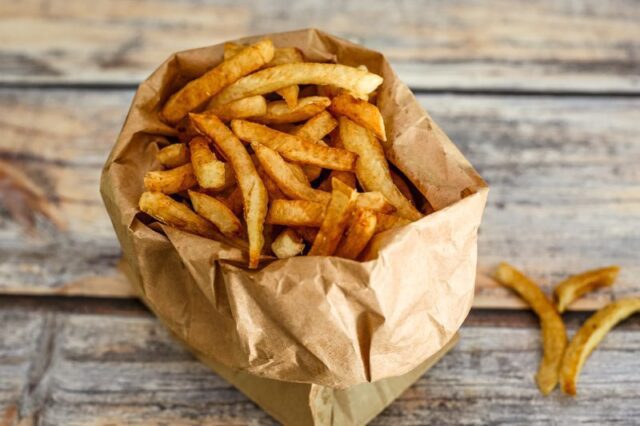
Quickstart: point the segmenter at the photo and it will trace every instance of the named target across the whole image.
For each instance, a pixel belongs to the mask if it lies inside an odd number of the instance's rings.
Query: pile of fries
[[[568,278],[557,285],[554,291],[555,304],[543,293],[539,286],[511,265],[502,262],[496,272],[496,279],[503,285],[514,290],[527,302],[539,317],[542,331],[543,355],[536,378],[539,389],[545,395],[549,394],[559,382],[562,392],[575,396],[577,378],[587,358],[605,336],[615,325],[636,312],[640,312],[640,298],[622,299],[609,304],[592,315],[582,326],[569,343],[565,327],[561,315],[571,303],[583,295],[593,290],[613,285],[621,268],[614,266],[588,271]]]
[[[375,103],[376,90],[384,80],[363,66],[353,67],[337,64],[306,62],[297,48],[275,48],[268,38],[251,45],[226,44],[222,62],[169,97],[161,111],[161,119],[176,129],[177,139],[156,153],[163,170],[148,171],[144,179],[145,191],[139,201],[140,209],[160,222],[205,237],[230,242],[248,250],[249,268],[257,268],[262,254],[285,258],[298,255],[335,256],[356,260],[367,258],[367,247],[374,234],[420,219],[429,207],[401,174],[389,165],[380,141],[387,138],[382,116]]]

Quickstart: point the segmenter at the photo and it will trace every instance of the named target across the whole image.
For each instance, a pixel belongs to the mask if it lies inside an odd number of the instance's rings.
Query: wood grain
[[[9,413],[5,424],[12,425],[25,418],[43,425],[127,424],[240,425],[277,424],[238,391],[211,372],[171,338],[159,322],[148,315],[129,315],[26,312],[19,308],[5,308],[0,313],[0,318],[10,331],[0,335],[0,378],[0,413]],[[540,355],[539,331],[535,325],[521,319],[526,313],[502,313],[476,320],[473,315],[462,329],[460,344],[370,424],[377,425],[464,424],[510,423],[547,424],[561,421],[573,424],[580,422],[632,424],[640,413],[640,359],[636,356],[640,345],[640,317],[635,317],[611,333],[588,361],[580,378],[578,399],[570,399],[557,392],[545,398],[538,393],[532,378]]]
[[[639,92],[640,81],[640,9],[633,0],[601,1],[544,0],[519,4],[516,8],[509,0],[438,2],[424,0],[411,2],[369,2],[364,5],[358,0],[319,2],[309,0],[294,2],[282,0],[265,2],[254,0],[202,1],[198,0],[141,2],[133,0],[96,0],[89,3],[79,0],[23,0],[19,2],[1,2],[0,10],[0,81],[5,83],[102,84],[128,84],[140,82],[173,52],[220,42],[247,35],[289,30],[314,26],[384,52],[391,60],[405,82],[416,88],[442,89],[607,92]]]
[[[640,117],[640,99],[532,96],[504,97],[448,95],[420,95],[419,99],[491,185],[489,202],[480,234],[477,307],[522,307],[520,300],[488,278],[498,261],[506,260],[521,268],[548,289],[567,274],[615,263],[623,266],[619,281],[613,289],[595,292],[571,308],[592,309],[615,297],[640,294],[640,267],[637,254],[640,249],[640,228],[636,225],[640,214],[640,142],[636,136]],[[121,252],[98,194],[100,168],[118,132],[132,95],[128,90],[51,90],[45,97],[37,90],[4,90],[0,91],[0,157],[17,163],[44,187],[68,217],[70,231],[63,233],[42,224],[38,238],[25,238],[21,228],[5,215],[0,216],[0,292],[22,294],[81,294],[111,296],[131,296],[131,291],[115,268]]]

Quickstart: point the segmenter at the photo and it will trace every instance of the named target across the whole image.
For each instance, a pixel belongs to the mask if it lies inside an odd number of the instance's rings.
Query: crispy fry
[[[298,103],[299,93],[299,85],[292,85],[283,88],[276,91],[276,93],[282,97],[288,107],[292,109],[296,107]]]
[[[310,227],[298,226],[300,227],[295,227],[296,233],[301,236],[304,240],[306,242],[310,244],[312,244],[316,237],[319,229]]]
[[[330,111],[335,114],[345,116],[361,126],[371,131],[379,139],[386,141],[386,135],[384,122],[381,114],[377,107],[365,100],[358,99],[343,91],[338,96],[334,97],[331,101]]]
[[[205,237],[212,238],[216,238],[218,234],[214,226],[209,222],[197,214],[185,205],[160,192],[145,192],[140,196],[139,205],[140,210],[148,214],[157,220],[167,225],[173,226],[179,229]]]
[[[305,245],[301,237],[291,228],[287,228],[277,236],[271,245],[271,249],[276,256],[281,259],[296,256],[304,251]]]
[[[390,174],[393,182],[403,195],[411,204],[415,206],[415,201],[413,195],[409,186],[403,178],[399,174],[392,170],[390,170]]]
[[[557,285],[554,291],[557,310],[561,313],[565,311],[568,305],[586,293],[599,288],[610,286],[614,283],[620,269],[617,265],[609,267],[593,270],[569,277]]]
[[[241,119],[262,116],[267,113],[267,102],[263,96],[258,95],[240,99],[221,106],[220,107],[208,109],[206,112],[214,114],[223,121],[229,121],[233,119]]]
[[[374,234],[377,222],[376,213],[369,209],[356,207],[351,217],[346,233],[336,251],[335,255],[339,257],[355,260],[364,249]]]
[[[391,213],[395,211],[395,208],[389,203],[380,192],[375,191],[371,192],[358,193],[356,201],[356,207],[372,210],[376,212],[385,213]]]
[[[566,394],[575,395],[577,378],[586,360],[592,352],[610,330],[623,320],[637,312],[640,312],[640,298],[632,298],[615,301],[609,304],[595,313],[585,322],[572,339],[564,354],[562,362],[560,378],[561,386],[562,391]]]
[[[242,193],[245,219],[249,243],[249,268],[257,268],[264,243],[264,237],[263,233],[264,221],[267,212],[268,196],[266,189],[255,168],[250,156],[243,145],[229,129],[215,115],[189,114],[198,129],[212,139],[228,160],[234,171],[237,181]]]
[[[227,207],[224,203],[208,195],[194,191],[189,190],[188,194],[194,209],[197,213],[215,225],[225,236],[232,237],[238,237],[242,231],[242,225],[240,221],[235,215],[232,210]]]
[[[407,200],[393,183],[383,149],[377,139],[367,130],[345,117],[339,118],[340,139],[347,149],[358,154],[355,168],[357,179],[366,191],[379,191],[397,209],[397,214],[410,220],[418,220],[422,216],[411,203]]]
[[[279,187],[273,179],[268,175],[264,169],[260,164],[256,158],[254,162],[256,165],[256,169],[258,173],[264,184],[269,196],[269,200],[280,199],[287,199],[286,195],[281,191]]]
[[[356,156],[354,153],[341,149],[332,148],[311,142],[305,139],[275,130],[263,125],[241,120],[233,120],[231,124],[233,131],[239,138],[248,142],[255,142],[260,143],[276,151],[288,160],[305,164],[312,164],[331,169],[342,170],[353,170],[355,163]]]
[[[376,225],[375,234],[397,227],[403,226],[412,222],[408,220],[399,216],[386,214],[378,212],[377,215],[377,221]]]
[[[239,186],[235,186],[233,190],[229,192],[226,196],[216,196],[216,198],[227,206],[236,216],[240,216],[243,211],[243,202],[242,193]]]
[[[155,158],[165,167],[170,169],[178,167],[183,165],[189,163],[190,159],[189,150],[185,143],[174,143],[166,146],[158,151]]]
[[[302,137],[315,142],[320,140],[330,133],[333,130],[337,127],[337,121],[330,113],[325,110],[311,118],[300,127],[290,132],[296,136]]]
[[[251,145],[263,169],[276,183],[282,192],[289,197],[295,199],[301,199],[323,203],[327,203],[331,197],[329,193],[317,190],[313,188],[306,182],[300,181],[298,177],[291,170],[288,163],[275,151],[262,144],[256,143],[252,143]]]
[[[326,209],[324,217],[319,231],[309,252],[309,256],[328,256],[333,255],[339,243],[354,206],[357,192],[336,179],[332,183],[332,188],[331,199]]]
[[[294,84],[330,84],[347,89],[357,94],[366,95],[376,89],[382,82],[382,77],[356,68],[338,64],[306,63],[290,63],[267,68],[242,78],[225,88],[211,100],[211,106],[218,106],[244,97],[269,93]]]
[[[319,227],[322,223],[326,206],[320,203],[304,200],[296,200],[275,199],[271,200],[269,211],[266,218],[266,222],[270,224],[306,227]]]
[[[197,184],[197,181],[191,164],[189,163],[169,170],[161,171],[150,171],[145,174],[144,179],[144,185],[147,190],[154,192],[161,192],[165,194],[174,194],[191,188]]]
[[[225,163],[218,160],[213,152],[209,148],[209,144],[206,138],[199,136],[192,139],[189,143],[191,162],[195,176],[200,187],[207,189],[221,190],[227,182],[226,175],[228,174]]]
[[[331,183],[334,178],[339,180],[348,186],[355,189],[356,187],[356,177],[354,173],[346,171],[342,171],[332,170],[328,176],[319,184],[318,189],[325,191],[331,191]]]
[[[567,337],[564,323],[555,308],[537,285],[523,274],[511,266],[505,263],[501,263],[496,272],[496,279],[503,285],[517,292],[531,307],[539,317],[542,330],[543,348],[543,358],[540,364],[536,378],[539,389],[545,395],[549,394],[555,387],[558,381],[560,366],[567,342]]]
[[[267,104],[267,111],[265,115],[256,118],[253,120],[267,124],[272,124],[295,123],[310,119],[326,109],[331,103],[330,99],[325,97],[308,97],[299,99],[295,108],[290,108],[285,101],[275,101]]]
[[[198,108],[223,89],[253,71],[272,60],[274,53],[273,43],[268,39],[264,39],[243,49],[227,61],[222,62],[199,78],[188,83],[181,89],[170,97],[162,109],[162,116],[165,121],[171,124],[175,124],[192,111]],[[247,97],[239,96],[229,101]]]

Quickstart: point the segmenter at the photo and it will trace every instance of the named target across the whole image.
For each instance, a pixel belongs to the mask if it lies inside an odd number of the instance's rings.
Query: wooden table
[[[311,1],[174,2],[26,0],[0,3],[0,159],[18,166],[40,185],[68,219],[69,228],[64,232],[39,219],[36,235],[30,235],[3,209],[0,214],[0,424],[270,424],[274,422],[244,396],[193,359],[132,296],[130,288],[117,269],[120,251],[98,193],[99,171],[119,131],[137,84],[172,52],[247,35],[314,26],[383,51],[420,100],[492,186],[480,238],[477,304],[463,328],[458,346],[372,423],[393,425],[516,423],[539,424],[580,422],[634,424],[640,419],[640,317],[630,319],[609,335],[587,363],[579,382],[579,398],[571,399],[556,393],[546,398],[539,395],[532,380],[539,358],[539,332],[535,319],[512,294],[497,286],[489,276],[498,261],[507,259],[537,279],[548,290],[566,274],[617,262],[624,268],[614,289],[596,292],[573,306],[573,310],[592,310],[612,299],[640,293],[640,8],[634,1],[538,1],[515,5],[509,1],[405,2],[326,2],[321,8]],[[587,313],[566,314],[570,334],[576,330]]]

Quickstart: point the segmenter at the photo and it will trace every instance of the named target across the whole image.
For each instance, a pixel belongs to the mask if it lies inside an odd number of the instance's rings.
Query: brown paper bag
[[[261,270],[246,270],[246,254],[224,242],[209,240],[165,226],[152,228],[137,207],[145,172],[155,166],[155,154],[176,132],[158,119],[158,110],[169,95],[222,60],[222,44],[174,54],[140,85],[119,138],[102,172],[101,192],[130,269],[130,278],[142,299],[173,333],[210,364],[268,379],[342,389],[409,373],[443,348],[452,338],[471,308],[476,268],[477,233],[488,191],[486,184],[400,81],[382,55],[313,29],[270,35],[276,47],[297,46],[311,61],[333,61],[353,66],[362,64],[385,79],[376,97],[389,134],[385,147],[388,159],[406,175],[437,211],[410,225],[382,233],[372,242],[378,253],[374,259],[363,263],[332,257],[296,257],[277,261],[264,260]],[[257,36],[239,41],[255,41]]]

